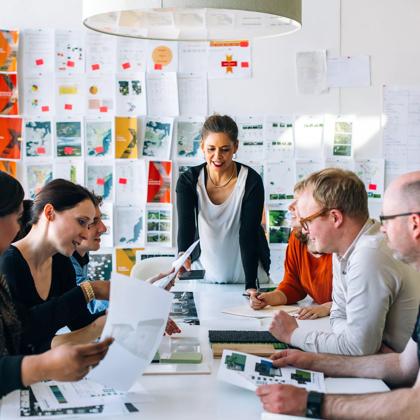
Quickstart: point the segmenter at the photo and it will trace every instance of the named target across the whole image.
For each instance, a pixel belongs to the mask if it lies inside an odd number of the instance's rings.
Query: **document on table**
[[[259,385],[270,384],[288,384],[307,389],[309,391],[325,392],[325,382],[323,373],[289,367],[278,368],[274,366],[272,360],[236,351],[228,350],[224,350],[218,372],[218,379],[249,390],[255,391]]]
[[[290,305],[268,306],[259,310],[255,310],[251,308],[249,304],[238,306],[225,309],[222,312],[227,314],[248,317],[261,318],[270,318],[274,316],[274,314],[280,310],[284,311],[290,314],[297,313],[299,306],[295,305]]]
[[[174,269],[174,271],[168,275],[157,281],[152,284],[160,288],[164,288],[174,279],[181,268],[185,263],[188,258],[196,246],[198,244],[199,240],[197,240],[186,250],[184,254],[183,254],[171,264]]]
[[[110,302],[107,319],[101,338],[113,337],[114,341],[103,361],[90,372],[89,379],[122,391],[128,390],[133,384],[138,376],[143,373],[152,360],[162,339],[172,302],[172,295],[168,292],[144,282],[113,273],[111,283]]]

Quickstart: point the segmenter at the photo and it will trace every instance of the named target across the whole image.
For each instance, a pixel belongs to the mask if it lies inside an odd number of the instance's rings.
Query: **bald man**
[[[412,336],[403,352],[360,357],[307,353],[296,350],[287,350],[273,355],[274,365],[280,367],[287,365],[324,372],[327,376],[344,377],[364,377],[382,379],[391,386],[401,388],[391,392],[360,395],[326,395],[287,385],[262,385],[256,390],[266,411],[318,418],[374,419],[381,418],[416,419],[420,418],[420,377],[419,372],[420,350],[420,311]],[[384,196],[383,213],[380,217],[382,228],[382,232],[386,235],[389,247],[393,250],[395,257],[412,265],[416,270],[420,272],[420,170],[401,176],[391,183]]]

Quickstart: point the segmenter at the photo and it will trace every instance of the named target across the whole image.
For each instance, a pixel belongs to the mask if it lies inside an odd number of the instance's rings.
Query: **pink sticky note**
[[[154,65],[154,69],[157,70],[162,70],[162,64],[157,64],[157,63]]]
[[[95,152],[98,153],[102,153],[104,152],[104,148],[103,146],[99,146],[95,148]]]
[[[106,106],[101,106],[100,108],[99,106],[99,110],[101,113],[105,113],[108,112],[108,107]]]
[[[369,190],[375,190],[373,191],[377,190],[377,185],[375,184],[369,184]]]
[[[66,64],[67,66],[68,67],[73,68],[75,65],[74,61],[70,60],[68,60]]]
[[[128,62],[126,62],[122,64],[122,68],[125,69],[125,70],[130,68],[131,66],[132,65]]]
[[[49,110],[49,106],[42,106],[41,109],[42,112],[48,112]]]
[[[91,67],[92,70],[95,71],[100,69],[100,64],[92,64]]]
[[[99,185],[104,185],[105,183],[104,179],[102,178],[97,178],[96,182],[98,186]]]
[[[37,154],[45,154],[46,152],[45,148],[43,147],[38,147],[36,150]]]
[[[38,66],[40,66],[44,64],[44,60],[41,58],[35,60],[35,64]]]
[[[73,148],[71,147],[68,146],[64,147],[64,154],[67,155],[72,155],[73,153]]]
[[[241,62],[241,67],[244,68],[249,68],[249,63],[247,62]]]
[[[241,41],[240,43],[240,47],[247,47],[249,46],[249,42],[247,41]]]
[[[65,110],[72,110],[72,104],[65,104],[64,107]]]
[[[121,184],[125,184],[123,185],[127,184],[127,179],[125,178],[119,178],[119,183]]]

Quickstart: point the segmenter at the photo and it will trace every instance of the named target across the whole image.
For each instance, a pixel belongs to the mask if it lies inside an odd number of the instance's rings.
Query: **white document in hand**
[[[275,367],[270,359],[260,357],[236,351],[228,350],[224,349],[218,373],[218,379],[249,390],[255,391],[259,385],[268,384],[287,384],[305,388],[309,391],[325,392],[325,382],[323,373],[289,367],[285,367],[281,368]]]
[[[199,241],[200,240],[197,240],[186,250],[184,254],[183,254],[177,259],[172,263],[174,270],[173,272],[159,280],[154,282],[153,285],[162,288],[164,288],[174,279],[181,268],[185,263],[192,252],[197,245]]]
[[[122,391],[127,391],[133,384],[138,376],[143,373],[152,360],[162,339],[172,302],[172,294],[162,289],[154,287],[146,282],[133,279],[113,273],[111,283],[110,302],[107,319],[101,338],[111,337],[115,339],[103,361],[90,373],[89,379]]]

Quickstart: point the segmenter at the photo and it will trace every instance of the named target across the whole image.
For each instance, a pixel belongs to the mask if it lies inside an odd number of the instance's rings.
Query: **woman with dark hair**
[[[112,340],[108,339],[100,343],[73,346],[69,345],[64,345],[39,355],[31,356],[24,356],[20,355],[22,325],[11,297],[7,283],[2,275],[0,275],[0,398],[13,390],[21,388],[43,380],[52,379],[62,381],[72,381],[81,379],[88,372],[90,367],[97,364],[105,355]],[[22,202],[24,194],[22,187],[14,178],[4,172],[0,172],[0,253],[4,252],[18,232],[20,227],[19,222],[22,215]],[[37,330],[35,324],[31,324],[30,329]]]
[[[31,210],[31,229],[27,235],[10,246],[0,259],[0,271],[5,277],[23,325],[21,349],[24,354],[38,353],[50,348],[53,337],[60,328],[67,326],[73,331],[91,325],[91,334],[99,336],[104,322],[104,313],[90,314],[86,304],[95,299],[109,300],[109,282],[103,281],[84,282],[77,288],[75,272],[69,257],[73,254],[77,246],[87,237],[88,227],[94,221],[96,200],[93,194],[83,187],[62,179],[56,179],[49,183],[36,195]],[[36,335],[26,327],[28,318],[39,326]]]
[[[178,248],[182,254],[199,236],[201,248],[192,256],[193,268],[202,268],[206,270],[205,280],[214,283],[245,283],[245,287],[248,291],[255,290],[260,282],[267,282],[270,263],[269,249],[261,223],[264,203],[264,189],[261,177],[252,168],[232,160],[238,148],[238,127],[230,116],[214,115],[206,119],[201,132],[201,146],[206,162],[201,165],[192,167],[180,176],[176,187],[177,197],[177,207],[179,224],[178,231]]]

